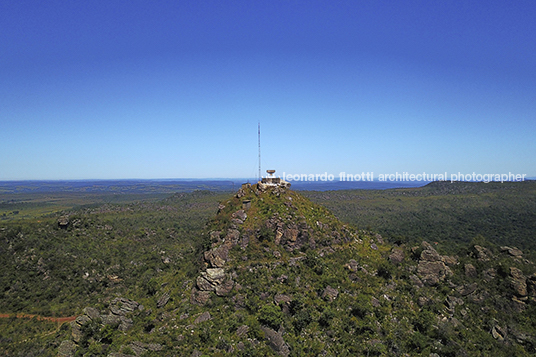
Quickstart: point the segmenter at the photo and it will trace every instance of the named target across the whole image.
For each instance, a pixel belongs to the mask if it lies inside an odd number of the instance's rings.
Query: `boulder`
[[[71,331],[73,340],[78,343],[81,339],[83,335],[83,326],[84,326],[92,321],[91,318],[84,314],[79,316],[73,321],[69,324],[71,324]]]
[[[112,300],[110,304],[110,311],[115,315],[125,316],[125,315],[139,310],[140,305],[138,302],[121,297],[119,297]]]
[[[190,299],[191,303],[202,306],[206,304],[209,301],[210,297],[210,292],[208,291],[201,291],[195,288],[193,288],[191,292]]]
[[[424,249],[421,253],[420,258],[417,269],[417,273],[421,278],[424,284],[432,286],[443,280],[447,277],[452,275],[452,271],[450,269],[443,261],[443,257],[437,253],[437,252],[430,244],[423,240],[422,245]]]
[[[234,218],[236,218],[242,221],[242,222],[246,220],[247,216],[247,215],[243,209],[242,209],[238,211],[233,213],[232,216]]]
[[[458,287],[456,290],[460,295],[465,296],[469,295],[475,292],[477,288],[477,283],[471,283],[473,284],[469,284]]]
[[[218,285],[215,287],[215,291],[216,295],[220,296],[224,296],[228,295],[231,291],[234,285],[234,281],[230,279],[228,279],[223,282],[223,283]]]
[[[96,309],[91,307],[87,307],[83,309],[84,314],[88,316],[90,319],[95,320],[99,318],[100,318],[100,312]]]
[[[403,249],[398,248],[394,248],[389,256],[389,260],[394,264],[397,265],[403,262],[405,255]]]
[[[238,337],[242,337],[246,336],[249,330],[249,327],[247,325],[243,325],[239,327],[238,328],[236,332],[236,333]]]
[[[225,264],[229,258],[229,245],[222,245],[205,252],[204,255],[205,260],[209,263],[212,268],[222,268]]]
[[[420,288],[424,287],[424,285],[422,281],[415,275],[411,275],[410,278],[411,281],[416,288]]]
[[[157,308],[160,308],[165,306],[168,302],[170,298],[170,296],[168,292],[166,292],[158,299],[157,304]]]
[[[447,277],[452,275],[452,271],[441,261],[420,261],[417,268],[417,272],[421,278],[424,284],[432,286],[443,280]]]
[[[474,254],[476,258],[480,261],[489,261],[493,256],[493,255],[489,249],[484,247],[478,246],[480,245],[475,245],[474,248]]]
[[[457,264],[458,262],[458,260],[456,256],[442,256],[441,259],[445,264],[449,266],[453,266]]]
[[[194,324],[198,324],[212,319],[212,318],[209,312],[207,311],[200,315],[194,320]]]
[[[69,218],[68,216],[63,216],[59,218],[57,222],[59,227],[64,229],[68,227],[69,223],[70,223]]]
[[[528,295],[527,284],[527,280],[521,270],[515,267],[510,267],[510,283],[513,289],[515,294],[519,297],[525,297]]]
[[[73,357],[75,354],[77,345],[73,341],[69,340],[65,340],[63,341],[62,341],[58,349],[58,353],[57,356],[60,357]]]
[[[507,246],[503,246],[499,249],[501,249],[501,251],[506,252],[510,255],[514,257],[521,258],[523,254],[523,252],[519,249],[516,247],[512,247],[512,248]]]
[[[423,242],[423,246],[426,247],[421,253],[420,260],[423,261],[427,261],[431,262],[440,261],[442,260],[441,257],[433,247],[426,242]]]
[[[198,276],[196,281],[196,285],[199,290],[204,291],[213,291],[215,288],[215,286],[202,276]]]
[[[350,259],[349,263],[348,263],[345,265],[349,270],[353,272],[357,272],[359,266],[356,260],[352,259]]]
[[[275,353],[284,356],[288,356],[290,353],[290,349],[288,345],[284,340],[281,333],[279,333],[270,328],[262,326],[261,328],[264,333],[269,346]]]
[[[330,302],[336,299],[339,293],[337,289],[335,289],[328,285],[325,289],[322,294],[322,298]]]
[[[276,294],[274,297],[274,301],[277,305],[282,304],[286,304],[291,302],[292,300],[292,299],[289,295],[281,294]]]
[[[465,264],[464,268],[465,270],[465,275],[468,277],[472,278],[476,278],[477,276],[477,272],[475,266],[471,264]]]

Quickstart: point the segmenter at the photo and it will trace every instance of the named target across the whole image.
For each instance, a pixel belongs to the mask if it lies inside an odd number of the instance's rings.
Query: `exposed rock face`
[[[476,278],[477,276],[477,272],[475,266],[471,264],[465,264],[464,268],[465,270],[465,275],[468,277],[472,278]]]
[[[191,292],[190,299],[191,303],[198,305],[204,305],[209,301],[210,297],[210,291],[201,291],[195,288],[193,288]]]
[[[236,218],[242,221],[243,223],[246,220],[247,216],[247,215],[244,210],[245,209],[243,209],[238,211],[232,214],[233,218]]]
[[[157,308],[161,308],[165,306],[168,302],[170,298],[169,292],[168,294],[167,292],[163,294],[162,295],[157,302]]]
[[[417,272],[420,277],[425,284],[430,286],[435,285],[447,277],[452,275],[452,272],[449,267],[447,267],[443,261],[443,257],[437,253],[437,252],[428,242],[423,242],[422,245],[424,249],[421,254],[419,263],[417,268]]]
[[[503,246],[499,249],[501,249],[501,251],[506,252],[510,255],[517,258],[521,258],[523,256],[523,252],[519,249],[515,247],[512,248],[507,246]]]
[[[484,280],[489,281],[493,280],[496,277],[497,273],[496,269],[492,268],[486,269],[488,270],[483,271],[483,276]]]
[[[489,249],[484,247],[478,246],[480,245],[475,245],[474,248],[474,254],[476,258],[480,261],[489,261],[493,256],[493,255]]]
[[[359,267],[359,266],[356,260],[352,259],[350,259],[349,263],[346,264],[346,266],[349,270],[353,272],[357,272]]]
[[[58,219],[58,227],[63,228],[63,229],[67,228],[70,222],[68,216],[63,216]]]
[[[246,336],[249,330],[249,326],[245,325],[239,326],[236,332],[237,336],[242,337]]]
[[[510,271],[510,282],[515,294],[519,297],[525,297],[528,295],[527,284],[527,280],[526,278],[520,269],[511,266]]]
[[[107,325],[117,325],[119,330],[124,332],[129,330],[133,325],[133,320],[126,316],[138,313],[144,309],[144,307],[135,301],[120,297],[118,297],[111,301],[109,308],[110,313],[106,314],[102,314],[96,309],[91,307],[87,307],[83,310],[84,314],[79,316],[73,321],[71,323],[73,341],[78,343],[82,339],[85,326],[93,322],[99,322],[102,326]]]
[[[76,345],[73,341],[69,340],[65,340],[63,341],[62,341],[59,347],[57,356],[60,357],[73,357],[75,353],[76,349]]]
[[[260,327],[264,333],[269,345],[274,352],[282,356],[288,356],[290,353],[290,349],[288,345],[284,340],[281,334],[267,327]]]
[[[194,320],[194,324],[198,324],[212,319],[212,318],[209,312],[207,311],[200,315]]]
[[[205,252],[204,255],[205,260],[207,261],[212,268],[222,268],[225,264],[229,258],[229,246],[223,245]]]
[[[139,309],[140,305],[140,304],[135,301],[131,300],[121,297],[112,300],[110,306],[110,310],[113,314],[117,315],[124,316],[129,313],[131,313]]]
[[[404,257],[404,252],[402,249],[398,248],[394,248],[389,256],[389,260],[392,261],[390,262],[397,265],[403,262],[405,255]]]
[[[322,294],[322,298],[323,298],[328,301],[332,301],[336,299],[339,293],[337,289],[332,288],[331,286],[327,286]]]
[[[459,287],[456,289],[459,294],[463,296],[466,296],[471,294],[475,292],[477,288],[477,283],[473,283],[473,284],[464,285]]]
[[[148,343],[150,344],[140,342],[138,341],[134,341],[127,346],[134,352],[136,356],[140,356],[147,352],[152,351],[154,352],[159,351],[163,349],[163,346],[159,344],[155,343]]]

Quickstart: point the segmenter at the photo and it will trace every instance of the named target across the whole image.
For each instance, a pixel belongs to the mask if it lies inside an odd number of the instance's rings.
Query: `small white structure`
[[[290,183],[284,180],[279,177],[275,177],[274,174],[275,174],[275,170],[267,170],[268,175],[267,177],[263,177],[259,183],[258,183],[261,189],[263,189],[269,187],[279,187],[288,188],[292,185]]]

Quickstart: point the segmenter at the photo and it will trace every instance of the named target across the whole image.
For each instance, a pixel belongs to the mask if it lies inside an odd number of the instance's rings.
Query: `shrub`
[[[276,330],[278,329],[283,319],[283,314],[279,307],[271,304],[269,305],[265,305],[260,308],[259,313],[258,321],[262,324],[266,325]]]

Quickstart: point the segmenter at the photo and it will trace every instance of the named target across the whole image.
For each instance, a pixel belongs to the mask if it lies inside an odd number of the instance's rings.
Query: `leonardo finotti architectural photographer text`
[[[389,182],[412,181],[422,181],[426,182],[433,181],[448,181],[453,182],[457,181],[476,182],[482,182],[486,183],[493,182],[516,182],[525,181],[526,174],[517,174],[511,173],[493,174],[489,173],[483,174],[477,173],[465,174],[460,172],[451,174],[446,172],[439,174],[432,174],[424,172],[416,174],[405,172],[400,173],[396,172],[391,174],[383,173],[375,177],[373,172],[363,172],[354,174],[343,172],[336,175],[325,172],[321,174],[288,174],[283,171],[282,179],[286,181],[333,181],[337,178],[340,181],[380,181]]]

